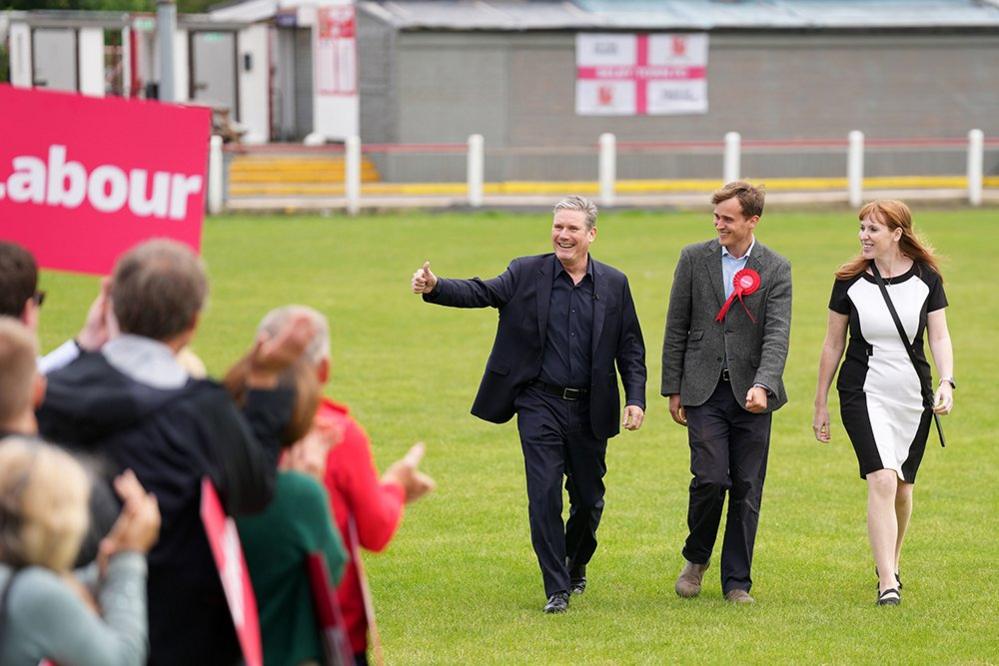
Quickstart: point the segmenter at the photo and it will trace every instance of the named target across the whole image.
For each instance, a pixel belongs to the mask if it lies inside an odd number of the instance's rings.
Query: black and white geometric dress
[[[914,349],[919,368],[918,374],[906,351],[874,276],[865,272],[853,278],[835,281],[829,306],[832,311],[849,316],[849,341],[837,381],[843,424],[856,452],[862,479],[871,472],[883,469],[895,470],[900,480],[913,483],[924,452],[933,412],[924,405],[922,386],[932,386],[931,371],[925,355],[923,342],[928,313],[946,307],[947,302],[940,276],[924,264],[914,263],[912,269],[901,275],[884,279],[894,306]]]

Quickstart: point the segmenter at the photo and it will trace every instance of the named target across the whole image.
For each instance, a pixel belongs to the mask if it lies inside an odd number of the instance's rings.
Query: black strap
[[[874,261],[871,261],[870,265],[872,272],[887,306],[907,353],[920,381],[920,386],[923,400],[924,408],[932,410],[934,401],[931,387],[924,383],[919,375],[919,367],[912,344],[909,340],[888,292],[885,284]],[[945,447],[945,440],[939,416],[933,411],[933,417],[940,441],[941,447]]]

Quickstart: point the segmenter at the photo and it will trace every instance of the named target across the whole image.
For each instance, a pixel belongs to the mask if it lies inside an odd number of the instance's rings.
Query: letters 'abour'
[[[203,218],[210,119],[210,109],[113,98],[102,99],[52,91],[20,89],[0,84],[0,239],[16,242],[32,250],[42,267],[98,274],[109,273],[118,255],[146,239],[163,236],[185,243],[198,252]]]

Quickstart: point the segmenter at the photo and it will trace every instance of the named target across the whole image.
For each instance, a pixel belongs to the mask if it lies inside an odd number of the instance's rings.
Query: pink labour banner
[[[212,482],[207,477],[202,480],[200,514],[217,568],[233,622],[243,653],[246,666],[262,666],[262,646],[258,612],[254,593],[234,520],[227,516]]]
[[[579,33],[576,42],[576,110],[578,115],[653,115],[707,113],[707,67],[708,39],[706,34],[607,34]]]
[[[109,273],[117,255],[151,236],[172,238],[199,250],[203,216],[210,117],[210,109],[111,98],[101,99],[66,93],[21,89],[0,84],[0,239],[14,241],[32,250],[42,267],[97,274]]]

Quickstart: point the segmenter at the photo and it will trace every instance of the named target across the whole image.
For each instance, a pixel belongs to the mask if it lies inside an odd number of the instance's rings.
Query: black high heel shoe
[[[897,585],[897,590],[901,590],[903,587],[902,583],[900,579],[900,574],[897,570],[895,573],[895,578]],[[877,567],[875,567],[875,574],[879,579],[879,573]],[[880,587],[879,585],[878,583],[878,587]]]
[[[899,590],[896,588],[890,588],[880,593],[876,602],[878,606],[896,606],[900,604],[901,599]]]

